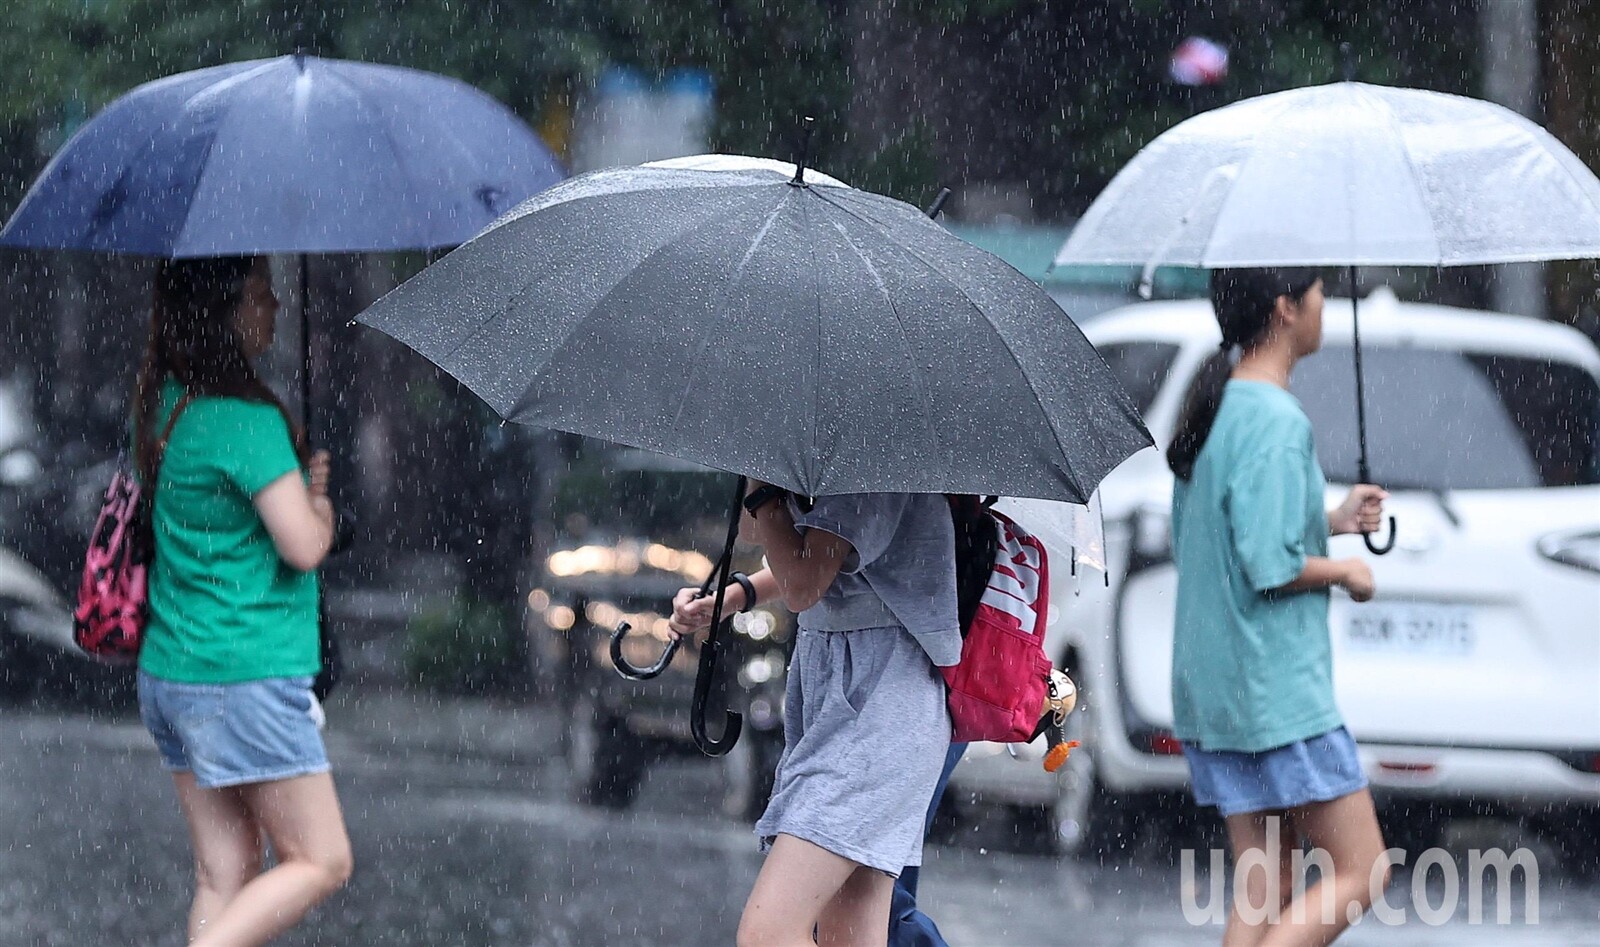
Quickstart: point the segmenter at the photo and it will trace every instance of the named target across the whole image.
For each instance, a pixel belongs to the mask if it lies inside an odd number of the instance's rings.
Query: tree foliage
[[[9,28],[0,35],[0,143],[12,153],[6,184],[12,194],[73,125],[134,85],[172,72],[303,49],[321,55],[387,62],[450,74],[485,89],[535,124],[553,104],[571,100],[608,63],[628,64],[649,74],[687,65],[708,69],[719,103],[712,144],[719,149],[789,156],[800,115],[819,118],[815,161],[862,183],[914,198],[945,179],[1020,179],[1049,206],[1072,210],[1151,137],[1195,111],[1245,96],[1336,77],[1340,41],[1354,44],[1361,77],[1463,91],[1474,88],[1471,15],[1449,0],[950,0],[716,0],[677,4],[652,0],[99,0],[33,0],[10,9]],[[861,134],[863,107],[851,78],[863,46],[875,40],[862,26],[864,12],[877,16],[881,33],[920,37],[910,54],[884,68],[908,75],[917,95],[897,102],[872,134]],[[1165,79],[1166,58],[1179,38],[1206,34],[1232,48],[1232,74],[1220,90],[1188,90]]]

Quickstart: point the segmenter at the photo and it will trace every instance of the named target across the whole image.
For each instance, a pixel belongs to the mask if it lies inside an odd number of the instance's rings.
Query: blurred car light
[[[655,543],[644,545],[627,542],[612,546],[587,545],[574,549],[557,551],[546,558],[546,568],[551,575],[563,578],[590,574],[635,575],[644,564],[661,571],[672,572],[692,580],[698,580],[710,572],[713,564],[709,558],[697,552],[676,549]]]
[[[763,641],[772,636],[777,624],[775,616],[767,610],[759,609],[752,612],[734,615],[733,626],[735,631],[755,641]]]

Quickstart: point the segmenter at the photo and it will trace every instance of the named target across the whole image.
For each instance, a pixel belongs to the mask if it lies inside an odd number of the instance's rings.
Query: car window
[[[1108,343],[1098,347],[1099,353],[1127,392],[1141,414],[1148,413],[1167,378],[1179,350],[1176,344],[1152,342],[1130,342],[1126,343]]]
[[[1364,348],[1369,450],[1373,479],[1383,485],[1437,489],[1501,489],[1600,483],[1600,393],[1595,377],[1577,365],[1540,358],[1466,353],[1434,349]],[[1349,347],[1331,346],[1299,363],[1291,386],[1312,421],[1319,455],[1329,480],[1349,483],[1358,478],[1354,366]]]

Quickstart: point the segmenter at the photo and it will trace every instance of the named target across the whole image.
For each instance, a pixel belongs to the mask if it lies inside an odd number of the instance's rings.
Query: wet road
[[[436,703],[409,695],[345,694],[330,709],[329,745],[356,848],[356,880],[283,944],[459,945],[730,944],[739,908],[761,860],[748,830],[704,801],[716,796],[714,772],[702,762],[668,763],[653,771],[634,810],[620,815],[573,804],[551,721],[542,711],[465,701]],[[169,782],[136,720],[6,708],[0,719],[0,945],[179,944],[190,876],[186,841]],[[1180,872],[1171,856],[1151,852],[1122,865],[1100,865],[1025,853],[996,818],[967,827],[959,843],[929,848],[923,898],[955,945],[1195,945],[1218,943],[1221,928],[1192,926],[1179,908]],[[1513,925],[1496,925],[1492,895],[1482,925],[1467,924],[1466,904],[1444,926],[1425,925],[1409,907],[1403,927],[1367,919],[1342,942],[1354,945],[1600,945],[1600,882],[1563,876],[1537,848],[1541,869],[1538,924],[1526,924],[1521,886],[1515,886]],[[1410,877],[1399,873],[1390,902],[1409,906]]]

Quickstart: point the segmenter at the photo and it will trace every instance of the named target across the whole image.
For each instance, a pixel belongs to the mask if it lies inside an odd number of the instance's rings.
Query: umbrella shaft
[[[300,376],[301,386],[301,403],[302,427],[307,438],[311,437],[312,409],[311,347],[308,287],[308,277],[309,255],[303,254],[299,255],[298,277],[299,283],[298,304],[300,323],[300,337],[302,360]]]
[[[1362,483],[1371,483],[1366,428],[1366,413],[1365,408],[1363,362],[1359,323],[1359,303],[1357,285],[1357,268],[1353,265],[1348,268],[1352,311],[1353,341],[1353,360],[1355,373],[1358,438],[1358,476]]]

